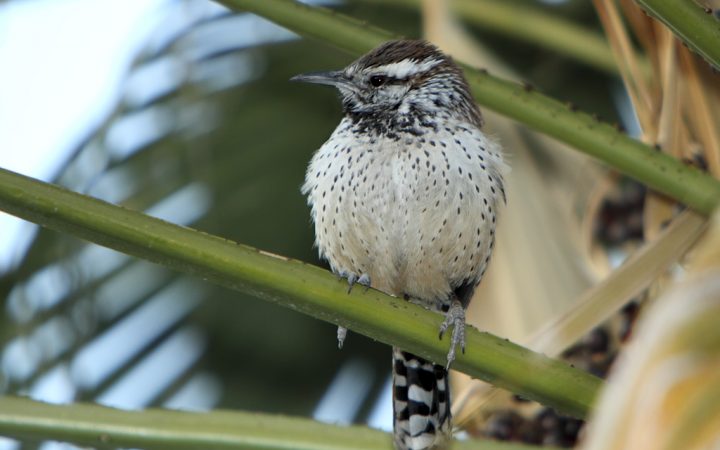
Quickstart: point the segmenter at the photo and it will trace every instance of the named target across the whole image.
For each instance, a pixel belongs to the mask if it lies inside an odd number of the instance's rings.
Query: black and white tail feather
[[[393,400],[394,422],[394,439],[396,448],[400,450],[415,450],[446,447],[450,440],[451,423],[450,402],[448,383],[448,372],[446,368],[399,349],[393,347]]]

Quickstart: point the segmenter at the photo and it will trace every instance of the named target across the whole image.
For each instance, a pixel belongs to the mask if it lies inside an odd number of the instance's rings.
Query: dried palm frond
[[[633,341],[622,355],[602,394],[590,425],[582,450],[661,449],[679,449],[696,450],[717,448],[720,444],[720,361],[717,357],[720,346],[720,263],[720,216],[716,214],[711,230],[698,246],[689,275],[686,279],[671,288],[646,310],[636,327]]]

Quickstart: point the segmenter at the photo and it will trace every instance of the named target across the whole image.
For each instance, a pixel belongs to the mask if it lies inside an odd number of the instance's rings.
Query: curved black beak
[[[297,75],[291,78],[290,81],[304,82],[325,85],[336,86],[349,84],[349,80],[344,75],[343,71],[332,71],[328,72],[316,72]]]

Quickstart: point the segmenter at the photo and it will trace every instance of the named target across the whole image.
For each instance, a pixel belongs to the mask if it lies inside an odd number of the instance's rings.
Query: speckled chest
[[[406,294],[429,302],[448,298],[453,289],[464,283],[479,281],[487,265],[493,245],[498,201],[503,195],[500,167],[502,160],[499,150],[475,126],[460,122],[415,132],[387,134],[358,133],[351,120],[345,119],[330,138],[315,154],[309,166],[303,191],[307,194],[314,221],[318,248],[336,272],[367,274],[376,288],[398,295]]]

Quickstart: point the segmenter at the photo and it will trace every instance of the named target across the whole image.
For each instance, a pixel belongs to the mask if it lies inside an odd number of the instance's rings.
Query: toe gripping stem
[[[456,346],[459,344],[464,355],[465,351],[465,310],[459,300],[454,299],[451,304],[447,312],[444,320],[440,327],[439,334],[439,339],[442,339],[445,332],[452,326],[453,328],[449,351],[447,355],[447,364],[446,368],[448,369],[455,358],[456,353],[455,352]]]
[[[370,278],[367,274],[363,274],[359,276],[357,274],[345,272],[344,271],[340,273],[340,278],[347,278],[348,284],[348,295],[352,290],[352,289],[355,284],[359,284],[365,287],[365,292],[370,288],[371,282]],[[337,332],[338,348],[342,349],[345,339],[347,335],[347,328],[339,326]]]

